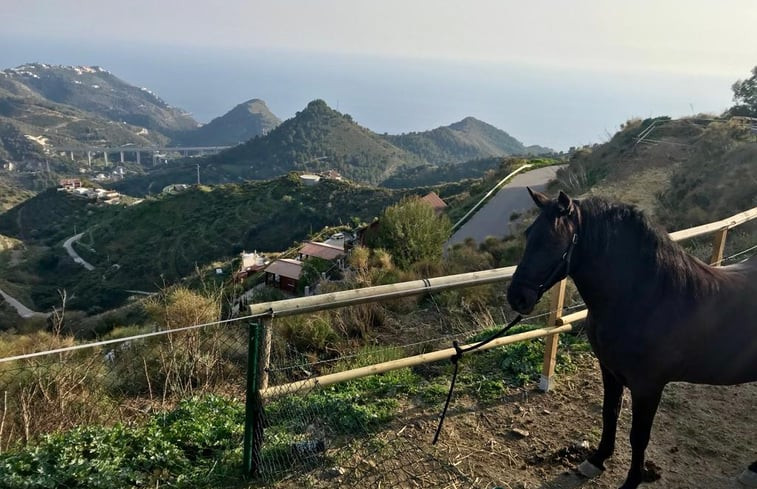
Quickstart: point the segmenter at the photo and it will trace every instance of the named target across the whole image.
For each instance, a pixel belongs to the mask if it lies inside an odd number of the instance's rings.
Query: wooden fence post
[[[559,340],[558,334],[554,334],[545,338],[545,347],[542,374],[540,379],[539,388],[546,393],[554,387],[554,375],[557,351]],[[548,327],[553,327],[557,325],[557,320],[562,316],[567,280],[568,279],[564,279],[559,282],[551,289],[550,312],[548,323]]]
[[[272,335],[272,318],[263,318],[261,321],[261,329],[259,350],[258,357],[258,367],[259,389],[262,390],[267,389],[269,381],[269,371]]]
[[[720,266],[723,259],[724,251],[726,240],[728,228],[726,227],[715,232],[713,236],[712,253],[710,263],[715,266]]]

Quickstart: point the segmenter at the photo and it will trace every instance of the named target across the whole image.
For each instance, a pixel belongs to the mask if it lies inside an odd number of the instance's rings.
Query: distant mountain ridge
[[[292,170],[311,171],[335,169],[348,178],[378,185],[398,172],[422,166],[437,166],[458,164],[487,157],[528,154],[534,150],[549,152],[549,148],[527,147],[504,131],[470,116],[456,123],[429,131],[396,135],[379,135],[355,123],[349,115],[339,113],[321,100],[315,100],[293,118],[284,122],[266,136],[253,139],[244,144],[208,158],[211,162],[224,165],[249,165],[251,178],[270,178]]]
[[[521,142],[504,131],[473,117],[467,117],[462,120],[449,125],[427,131],[385,136],[388,141],[397,146],[418,155],[432,165],[440,165],[457,164],[465,161],[496,156],[533,154],[551,152],[550,148],[544,148],[537,146],[527,147]]]
[[[141,146],[162,145],[224,146],[238,144],[256,136],[264,134],[281,122],[260,99],[252,99],[236,106],[231,111],[202,126],[187,111],[171,106],[147,88],[140,88],[125,82],[100,66],[68,66],[39,63],[30,63],[0,71],[0,121],[13,125],[18,132],[49,142],[51,146],[112,146],[132,144]],[[19,155],[10,150],[3,151],[3,134],[0,134],[0,158],[22,160]],[[26,151],[24,155],[39,159],[43,158],[44,147],[37,147],[35,152]]]
[[[104,110],[91,111],[84,106],[97,105],[84,103],[87,94],[91,92],[99,96],[104,89],[90,87],[92,79],[78,79],[77,71],[88,75],[108,73],[88,67],[67,67],[52,67],[48,65],[33,64],[0,71],[0,159],[16,162],[43,161],[50,157],[49,148],[57,146],[141,144],[139,145],[166,144],[168,137],[160,133],[127,123],[108,119]],[[55,100],[77,103],[80,107]],[[108,90],[108,97],[113,100],[115,96]]]
[[[139,165],[132,158],[134,186],[140,192],[154,192],[170,183],[191,183],[197,180],[195,165],[201,163],[203,183],[226,183],[249,179],[269,179],[294,171],[336,170],[349,179],[378,185],[399,173],[412,173],[422,165],[431,173],[436,168],[487,158],[540,152],[547,148],[527,147],[504,131],[472,117],[428,131],[382,136],[358,124],[347,114],[339,113],[321,100],[315,100],[283,124],[260,99],[252,99],[238,105],[225,114],[201,126],[187,112],[171,106],[147,89],[133,86],[99,66],[67,66],[31,63],[0,71],[0,160],[23,162],[20,172],[37,172],[49,163],[59,174],[77,173],[81,164],[61,157],[52,150],[59,147],[153,146],[235,146],[221,153],[201,159],[195,158],[157,169]],[[49,171],[45,182],[55,177]],[[29,190],[45,184],[37,182]],[[444,173],[450,175],[459,173],[453,170]]]
[[[342,114],[331,108],[322,100],[314,100],[292,118],[285,121],[266,135],[252,139],[245,143],[208,158],[209,162],[225,165],[244,165],[249,171],[247,178],[265,179],[275,177],[294,170],[315,171],[334,169],[350,179],[376,184],[389,176],[399,167],[422,164],[423,160],[415,155],[395,146],[379,135],[355,123],[349,115]]]
[[[125,82],[100,66],[74,66],[52,65],[41,63],[32,63],[3,71],[4,77],[22,84],[31,92],[49,101],[74,107],[112,121],[125,123],[156,131],[169,136],[198,127],[198,123],[185,111],[170,106],[147,88],[139,88]]]
[[[189,144],[201,146],[223,146],[241,144],[254,137],[264,135],[279,125],[282,121],[271,112],[263,100],[257,99],[251,99],[236,106],[225,114],[196,129],[186,132],[176,138],[183,144]]]

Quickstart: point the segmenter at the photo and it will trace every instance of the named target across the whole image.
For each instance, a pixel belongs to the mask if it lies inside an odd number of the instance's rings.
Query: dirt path
[[[365,442],[366,448],[343,465],[343,474],[337,478],[309,473],[307,487],[382,487],[548,489],[615,489],[623,482],[630,460],[630,398],[626,392],[619,424],[616,453],[606,464],[608,470],[596,479],[588,480],[575,473],[575,468],[588,454],[587,446],[596,447],[601,433],[602,390],[598,365],[593,356],[587,354],[580,359],[577,373],[559,376],[559,384],[553,392],[543,394],[533,386],[513,389],[499,401],[481,406],[472,398],[456,398],[451,406],[438,445],[431,444],[443,398],[441,393],[438,407],[421,409],[409,407],[400,419]],[[757,409],[757,383],[729,387],[682,384],[670,384],[665,390],[647,451],[647,459],[659,467],[661,479],[641,486],[652,489],[735,489],[740,487],[734,478],[757,458]],[[284,483],[275,487],[291,487]]]

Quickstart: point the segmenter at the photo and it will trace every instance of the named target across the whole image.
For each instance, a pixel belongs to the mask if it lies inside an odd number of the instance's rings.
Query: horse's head
[[[576,241],[579,221],[577,204],[561,190],[557,199],[551,200],[546,195],[527,189],[541,212],[535,221],[525,230],[526,246],[524,254],[515,272],[507,292],[507,299],[512,308],[523,315],[531,312],[543,293],[553,285],[567,276],[571,257]]]

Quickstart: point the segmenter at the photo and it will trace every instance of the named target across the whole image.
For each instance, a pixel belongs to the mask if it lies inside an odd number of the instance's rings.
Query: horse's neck
[[[639,295],[655,294],[646,285],[654,272],[654,263],[652,257],[655,251],[649,248],[650,244],[643,241],[643,237],[618,223],[616,229],[610,229],[602,238],[579,242],[577,266],[571,275],[582,297],[589,308],[598,311],[605,308],[609,309],[639,299]],[[584,224],[591,227],[591,220]]]

